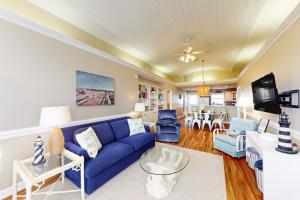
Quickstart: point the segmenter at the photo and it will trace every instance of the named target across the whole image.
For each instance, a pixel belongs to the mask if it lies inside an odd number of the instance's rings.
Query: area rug
[[[190,162],[187,167],[183,170],[173,191],[168,197],[164,198],[164,200],[226,200],[226,188],[224,171],[223,158],[220,156],[203,152],[188,149],[184,149],[190,153]],[[93,193],[87,197],[87,200],[154,200],[154,198],[148,195],[144,187],[147,175],[140,167],[138,161],[137,161],[117,175],[112,179]],[[50,196],[47,199],[64,200],[80,200],[80,193],[59,194]],[[55,190],[62,189],[77,189],[71,182],[67,181],[65,184],[58,183]],[[33,199],[43,199],[45,196],[34,196]]]

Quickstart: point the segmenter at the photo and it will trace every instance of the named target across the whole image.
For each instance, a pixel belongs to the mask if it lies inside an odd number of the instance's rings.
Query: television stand
[[[272,138],[262,134],[255,131],[247,131],[246,136],[246,147],[254,147],[259,153],[263,160],[263,174],[264,200],[280,200],[284,199],[293,200],[299,200],[300,196],[299,184],[300,176],[300,153],[294,155],[281,153],[275,150],[277,146],[277,139],[276,141]]]

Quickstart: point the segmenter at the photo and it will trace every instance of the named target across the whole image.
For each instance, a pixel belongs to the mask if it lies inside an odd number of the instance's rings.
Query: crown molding
[[[0,10],[0,19],[2,19],[30,30],[41,34],[57,40],[70,45],[78,48],[103,58],[122,65],[129,68],[136,70],[140,74],[142,74],[151,78],[167,83],[176,84],[173,81],[166,79],[148,71],[150,69],[143,69],[138,66],[125,61],[117,57],[107,53],[103,51],[93,47],[85,43],[71,38],[67,36],[52,30],[46,27],[29,20],[1,7]]]
[[[208,85],[220,84],[229,83],[236,83],[237,81],[237,79],[235,78],[231,79],[227,79],[213,80],[205,81],[205,84]],[[193,82],[185,82],[175,83],[176,87],[188,87],[201,85],[204,83],[201,81],[197,81]]]
[[[258,51],[254,57],[243,69],[237,77],[237,80],[239,80],[258,60],[260,58],[266,53],[266,51],[270,49],[275,43],[275,42],[279,40],[282,35],[286,32],[289,27],[295,23],[295,21],[299,19],[300,15],[300,3],[299,3],[289,16],[286,19],[279,27],[274,34],[270,37],[262,48]]]

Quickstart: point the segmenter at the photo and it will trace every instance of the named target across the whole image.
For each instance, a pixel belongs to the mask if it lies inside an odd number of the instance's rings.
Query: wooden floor
[[[244,158],[237,159],[230,156],[217,150],[213,149],[212,134],[208,129],[204,129],[204,131],[198,129],[198,127],[193,129],[189,129],[183,126],[182,126],[181,130],[180,141],[178,144],[172,144],[183,147],[206,152],[223,156],[224,164],[224,168],[226,180],[227,196],[227,200],[262,200],[263,196],[261,192],[257,189],[256,185],[255,174],[253,170],[249,168]]]

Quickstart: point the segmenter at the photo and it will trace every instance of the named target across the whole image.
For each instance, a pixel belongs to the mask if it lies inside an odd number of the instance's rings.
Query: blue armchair
[[[177,121],[176,111],[174,110],[160,110],[158,113],[158,122],[156,123],[157,139],[158,141],[165,142],[179,142],[180,136],[180,125]]]
[[[224,152],[234,157],[240,158],[246,155],[245,149],[246,139],[246,131],[256,131],[257,129],[257,125],[255,121],[251,120],[244,119],[238,118],[232,118],[229,129],[215,129],[213,132],[213,142],[214,148]]]

